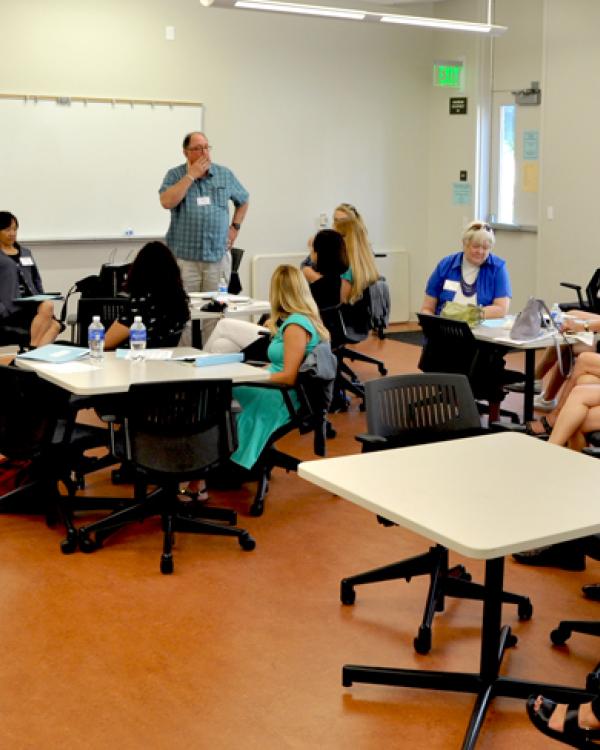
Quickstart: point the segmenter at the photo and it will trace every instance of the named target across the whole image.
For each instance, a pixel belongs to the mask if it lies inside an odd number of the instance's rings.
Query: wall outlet
[[[175,39],[175,27],[173,26],[166,26],[165,29],[165,39],[168,41],[174,41]]]
[[[328,217],[327,213],[324,212],[319,214],[318,223],[320,229],[322,229],[327,228],[328,224]]]

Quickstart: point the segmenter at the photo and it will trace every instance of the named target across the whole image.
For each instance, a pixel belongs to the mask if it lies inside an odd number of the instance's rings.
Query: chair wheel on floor
[[[98,541],[94,540],[84,532],[80,530],[78,539],[79,545],[80,550],[85,553],[91,553],[97,549],[102,545]]]
[[[463,565],[459,564],[454,566],[448,570],[448,577],[456,578],[456,579],[468,582],[472,582],[472,576]]]
[[[249,514],[254,517],[258,517],[262,515],[264,511],[264,499],[255,500],[249,510]]]
[[[340,598],[341,602],[345,605],[352,605],[355,603],[356,595],[355,589],[344,580],[342,580],[340,588]]]
[[[381,376],[385,376],[388,374],[388,370],[383,365],[379,365],[378,369]]]
[[[240,536],[238,540],[241,548],[245,551],[251,551],[255,549],[256,543],[253,537],[247,532],[246,532]]]
[[[174,569],[173,558],[171,554],[162,554],[160,562],[160,572],[164,575],[172,574]]]
[[[417,653],[423,655],[427,654],[431,649],[431,629],[427,627],[421,626],[417,636],[413,642],[414,648]]]
[[[533,607],[530,599],[526,597],[525,601],[519,602],[517,611],[519,620],[523,621],[527,621],[531,619],[533,612]]]
[[[565,644],[570,637],[572,632],[569,630],[559,627],[550,632],[550,639],[554,645],[561,646]]]
[[[60,546],[61,552],[64,554],[71,554],[77,550],[78,544],[77,532],[73,529],[73,533],[68,532],[67,538],[61,541]]]

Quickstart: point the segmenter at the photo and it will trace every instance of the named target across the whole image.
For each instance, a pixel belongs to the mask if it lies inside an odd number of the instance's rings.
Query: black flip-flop
[[[527,703],[527,712],[531,721],[538,730],[547,736],[564,744],[577,748],[592,748],[600,746],[592,740],[600,738],[600,729],[585,729],[580,727],[578,721],[578,713],[580,704],[569,704],[566,713],[562,731],[555,730],[549,727],[549,720],[558,704],[548,698],[543,698],[539,710],[535,711],[536,696],[529,696]]]

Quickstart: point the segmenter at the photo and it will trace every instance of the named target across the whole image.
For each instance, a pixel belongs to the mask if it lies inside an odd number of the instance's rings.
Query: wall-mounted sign
[[[463,84],[463,63],[460,61],[435,61],[433,71],[433,82],[435,86],[460,89]]]
[[[523,160],[539,160],[539,130],[525,130],[523,133]]]
[[[460,115],[467,114],[467,97],[451,97],[449,100],[449,113],[452,115]]]
[[[467,182],[454,182],[452,185],[452,205],[469,205],[472,201],[472,193],[471,184]]]

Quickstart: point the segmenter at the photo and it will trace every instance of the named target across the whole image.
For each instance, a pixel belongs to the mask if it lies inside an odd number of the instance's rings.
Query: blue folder
[[[52,363],[66,363],[80,358],[89,354],[89,349],[80,347],[67,346],[56,344],[49,344],[18,355],[19,359],[31,360]]]

